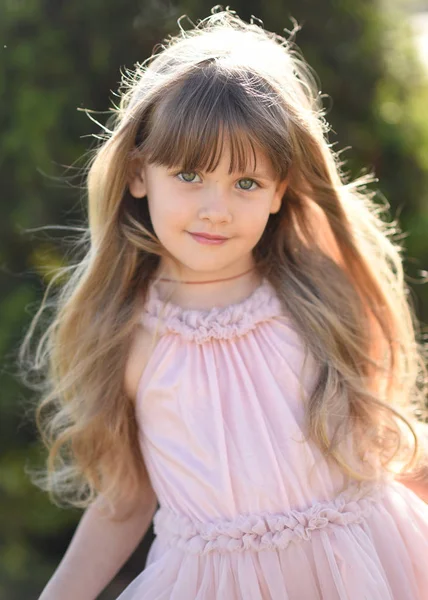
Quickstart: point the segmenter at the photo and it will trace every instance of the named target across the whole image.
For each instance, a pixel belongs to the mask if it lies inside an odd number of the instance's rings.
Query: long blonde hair
[[[423,345],[417,338],[420,332],[404,279],[398,223],[385,220],[388,205],[381,205],[369,189],[370,176],[347,182],[340,161],[327,141],[327,124],[315,78],[293,42],[266,31],[256,24],[246,24],[229,10],[213,14],[193,28],[168,39],[151,58],[123,76],[119,106],[115,106],[104,137],[88,163],[87,188],[89,225],[80,242],[86,253],[76,264],[61,269],[50,285],[22,345],[20,359],[27,380],[35,373],[42,382],[42,397],[37,410],[37,423],[50,454],[44,484],[54,499],[85,507],[100,493],[114,501],[135,495],[144,472],[133,403],[123,391],[123,374],[130,338],[137,324],[136,301],[146,300],[149,283],[164,252],[153,231],[146,200],[132,198],[128,188],[131,165],[140,158],[167,166],[178,165],[185,170],[216,169],[226,134],[231,146],[231,169],[244,167],[257,146],[268,156],[279,179],[290,178],[280,211],[272,215],[254,253],[259,270],[270,281],[320,367],[320,377],[308,402],[308,432],[321,449],[354,478],[369,479],[379,475],[371,469],[355,469],[340,448],[341,441],[353,430],[356,452],[364,466],[366,456],[377,456],[382,470],[413,470],[422,460],[414,410],[424,405],[427,379]],[[52,289],[55,312],[33,354],[29,349]],[[334,432],[329,425],[331,414],[339,417]]]

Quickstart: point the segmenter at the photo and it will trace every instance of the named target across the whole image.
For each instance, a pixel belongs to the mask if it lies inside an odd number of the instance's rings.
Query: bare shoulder
[[[142,375],[153,349],[153,334],[141,326],[137,326],[130,342],[128,354],[125,366],[124,379],[124,390],[127,396],[134,402],[136,401],[137,389]]]

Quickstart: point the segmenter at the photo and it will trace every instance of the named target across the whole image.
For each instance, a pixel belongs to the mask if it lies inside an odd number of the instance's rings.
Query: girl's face
[[[220,161],[214,172],[184,172],[179,168],[170,168],[153,164],[145,164],[128,184],[133,197],[142,198],[147,195],[149,210],[154,230],[161,243],[171,256],[162,260],[162,274],[177,273],[171,267],[173,262],[181,277],[197,280],[209,274],[219,278],[237,274],[253,266],[254,262],[252,251],[262,235],[270,214],[279,211],[287,183],[278,181],[269,161],[262,152],[256,151],[256,169],[229,174],[230,150],[224,150]],[[210,234],[227,238],[224,242],[217,244],[200,243],[194,233]]]

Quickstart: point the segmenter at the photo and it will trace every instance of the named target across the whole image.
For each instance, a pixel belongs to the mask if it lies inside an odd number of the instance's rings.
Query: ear
[[[288,186],[289,180],[288,182],[288,176],[285,180],[281,181],[277,184],[273,200],[272,201],[270,212],[272,214],[278,213],[281,207],[283,197]]]
[[[131,161],[129,168],[128,181],[129,190],[132,196],[136,198],[141,198],[145,196],[147,192],[144,177],[144,165],[142,159],[135,159]]]

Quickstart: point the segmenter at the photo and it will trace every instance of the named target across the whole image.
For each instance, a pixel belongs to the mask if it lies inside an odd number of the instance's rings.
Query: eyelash
[[[238,180],[239,181],[248,180],[254,182],[252,183],[256,185],[256,188],[252,189],[248,189],[240,188],[241,191],[246,191],[251,192],[261,188],[262,186],[255,180],[251,178],[242,178]],[[175,173],[174,177],[178,178],[182,183],[191,184],[195,182],[191,181],[186,181],[180,178],[179,176],[183,174],[196,173],[194,174],[200,176],[195,172],[190,172],[180,171],[176,173]]]

